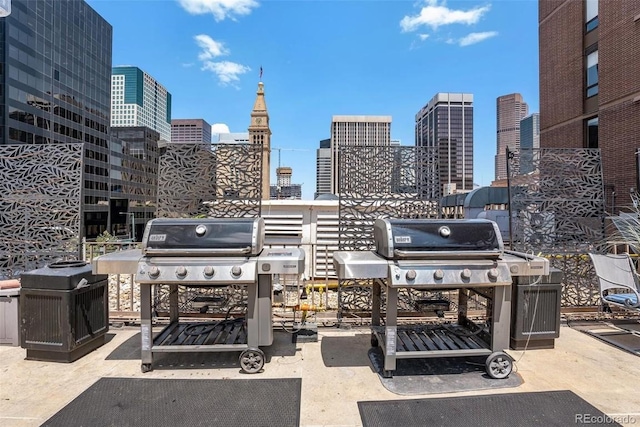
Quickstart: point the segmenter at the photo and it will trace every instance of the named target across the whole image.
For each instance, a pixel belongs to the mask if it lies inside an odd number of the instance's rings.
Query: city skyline
[[[272,147],[303,148],[300,152],[282,150],[282,166],[292,166],[296,182],[303,182],[303,199],[312,199],[315,191],[315,157],[318,141],[329,137],[332,115],[390,115],[393,119],[392,138],[402,140],[404,145],[413,145],[416,112],[437,92],[461,92],[474,94],[474,181],[480,185],[489,185],[494,176],[495,136],[495,98],[506,93],[521,92],[534,112],[538,110],[537,2],[427,1],[416,4],[409,2],[226,2],[226,7],[214,8],[222,2],[212,0],[151,2],[88,0],[89,4],[114,27],[113,65],[132,64],[151,74],[173,94],[172,118],[203,118],[213,125],[224,123],[232,133],[247,132],[260,69],[271,116]],[[132,22],[129,16],[146,16],[145,22]],[[271,180],[275,183],[275,166],[272,160]]]

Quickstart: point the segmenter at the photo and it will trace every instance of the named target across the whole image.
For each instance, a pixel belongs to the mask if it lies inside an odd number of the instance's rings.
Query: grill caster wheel
[[[141,364],[141,372],[144,373],[152,371],[152,364]]]
[[[239,359],[242,371],[246,373],[252,374],[257,373],[261,371],[264,365],[265,361],[265,356],[263,352],[259,349],[250,348],[242,352]]]
[[[492,378],[497,379],[503,379],[508,377],[512,371],[513,367],[513,362],[510,356],[503,352],[493,352],[487,359],[485,365],[487,374]]]
[[[370,341],[371,347],[375,348],[378,347],[379,343],[379,342],[376,335],[375,334],[371,334],[371,338]]]

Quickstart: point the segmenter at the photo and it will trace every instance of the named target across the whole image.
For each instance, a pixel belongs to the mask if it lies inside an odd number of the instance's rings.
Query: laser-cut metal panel
[[[339,250],[368,250],[373,248],[373,222],[379,218],[434,218],[438,216],[438,198],[425,198],[425,195],[434,194],[433,188],[437,165],[436,150],[427,147],[367,146],[343,146],[338,149],[339,209]]]
[[[519,152],[508,152],[510,203],[512,215],[511,232],[512,247],[519,251],[550,254],[558,254],[585,253],[600,250],[604,242],[604,218],[605,214],[604,195],[600,153],[599,149],[523,149]],[[521,169],[529,172],[525,174],[518,174]]]
[[[160,156],[158,187],[158,217],[192,217],[197,215],[223,217],[255,217],[261,214],[262,184],[262,147],[258,144],[177,144],[168,144],[166,152]]]
[[[17,144],[13,145],[0,145],[0,277],[16,277],[22,272],[42,267],[56,260],[73,258],[77,259],[79,255],[79,241],[82,213],[83,155],[83,144],[46,144],[42,145]]]
[[[427,147],[370,146],[341,146],[338,151],[339,207],[339,250],[374,250],[373,229],[373,222],[379,218],[437,218],[439,211],[439,185],[437,170],[437,153],[435,149]],[[372,280],[340,280],[338,293],[339,317],[346,311],[371,310],[371,298]],[[413,297],[408,293],[408,300]]]

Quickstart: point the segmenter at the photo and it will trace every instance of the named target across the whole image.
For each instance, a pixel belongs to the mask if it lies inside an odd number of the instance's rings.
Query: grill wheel
[[[493,352],[487,359],[485,364],[487,373],[491,378],[498,379],[503,379],[508,377],[512,371],[513,367],[513,363],[510,356],[503,352]]]
[[[252,374],[257,373],[261,371],[264,365],[265,361],[265,356],[263,352],[259,349],[250,348],[242,352],[239,359],[242,370],[247,373]]]

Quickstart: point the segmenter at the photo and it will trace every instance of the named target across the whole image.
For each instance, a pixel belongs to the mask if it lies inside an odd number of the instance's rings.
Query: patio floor
[[[268,358],[262,373],[247,375],[239,371],[236,353],[213,353],[205,360],[194,354],[181,354],[176,358],[159,359],[152,372],[141,373],[139,357],[132,346],[140,328],[130,326],[109,329],[108,343],[71,364],[25,360],[26,350],[19,347],[0,346],[0,425],[7,427],[39,426],[72,401],[101,378],[242,379],[301,378],[300,426],[362,426],[358,402],[544,391],[569,390],[624,425],[637,425],[640,421],[640,358],[563,324],[554,349],[519,351],[507,351],[514,357],[516,372],[523,380],[517,387],[458,392],[400,395],[387,390],[373,369],[368,355],[370,334],[367,327],[344,329],[329,327],[319,328],[318,342],[300,342],[293,344],[285,332],[276,332],[276,342],[267,350]]]

